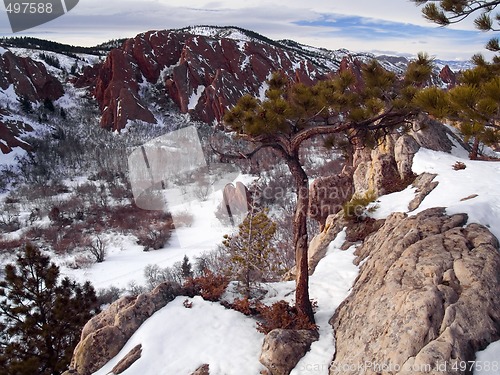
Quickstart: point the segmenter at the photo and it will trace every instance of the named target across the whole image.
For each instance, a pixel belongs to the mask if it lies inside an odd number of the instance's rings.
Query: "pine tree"
[[[300,149],[303,142],[319,135],[340,135],[356,147],[362,147],[370,141],[382,137],[391,129],[405,126],[406,121],[417,114],[411,103],[418,86],[430,79],[424,73],[400,79],[394,74],[385,70],[375,61],[364,65],[362,71],[362,80],[358,80],[355,74],[349,71],[342,71],[330,80],[321,81],[312,86],[290,82],[281,74],[274,74],[268,82],[269,87],[263,101],[249,95],[243,96],[234,108],[227,113],[224,119],[227,128],[255,145],[254,149],[246,153],[239,150],[232,155],[222,154],[226,158],[250,158],[262,149],[272,148],[287,165],[293,177],[297,199],[293,223],[294,245],[296,257],[296,307],[300,315],[308,318],[314,324],[314,316],[308,289],[308,244],[307,221],[309,201],[309,180],[299,156]],[[410,69],[418,63],[423,67],[432,63],[427,60],[410,63]],[[420,72],[431,72],[429,68]]]
[[[21,108],[24,113],[29,114],[33,112],[33,108],[32,103],[30,100],[27,96],[24,95],[19,98],[18,99]]]
[[[276,269],[277,265],[273,263],[272,255],[277,250],[271,245],[271,241],[276,231],[276,225],[267,215],[267,210],[257,210],[253,207],[249,212],[244,220],[239,226],[239,230],[237,234],[232,236],[225,234],[223,244],[229,253],[230,270],[237,276],[239,281],[243,284],[245,296],[250,298],[252,282],[263,280],[265,275],[271,273]]]
[[[185,280],[190,278],[193,277],[193,273],[191,264],[187,255],[185,255],[181,266],[181,271],[183,279]]]
[[[82,327],[97,311],[96,297],[94,289],[87,281],[83,286],[66,278],[59,282],[59,269],[50,259],[29,243],[17,258],[16,264],[5,265],[5,279],[0,282],[0,354],[0,366],[4,369],[2,373],[8,375],[58,375],[67,369],[74,349],[79,340]]]
[[[476,67],[462,73],[457,86],[448,90],[435,87],[425,88],[417,94],[414,99],[415,103],[425,111],[440,119],[447,119],[457,124],[466,141],[472,140],[472,149],[469,155],[471,159],[480,159],[480,144],[493,145],[500,141],[500,65],[485,62],[480,56],[475,56]]]
[[[493,12],[499,4],[500,6],[500,1],[476,0],[410,0],[419,5],[425,5],[422,9],[423,16],[427,19],[441,26],[447,26],[454,23],[459,23],[471,15],[475,15],[474,24],[477,29],[485,32],[492,31],[500,31],[500,12]],[[500,44],[498,38],[493,38],[487,43],[486,48],[491,51],[496,52],[500,52]],[[495,63],[500,63],[498,54],[494,59]]]

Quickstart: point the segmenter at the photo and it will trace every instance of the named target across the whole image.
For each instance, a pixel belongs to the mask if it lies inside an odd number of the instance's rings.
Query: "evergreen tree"
[[[18,98],[22,111],[28,114],[33,112],[33,108],[32,103],[28,97],[23,95],[19,98]]]
[[[43,104],[45,109],[51,112],[54,112],[55,110],[54,104],[50,98],[45,98],[44,102]]]
[[[249,152],[238,151],[232,155],[222,154],[227,158],[249,158],[264,148],[272,148],[288,166],[293,177],[297,199],[293,223],[294,243],[297,269],[295,298],[297,311],[314,323],[314,317],[308,289],[308,244],[307,221],[309,201],[309,191],[308,178],[299,156],[300,147],[303,142],[319,135],[341,135],[357,148],[385,135],[389,129],[403,127],[408,119],[417,114],[411,102],[420,85],[429,80],[429,76],[418,74],[400,79],[394,74],[385,70],[375,61],[364,65],[362,72],[362,80],[358,80],[355,74],[349,71],[342,71],[330,80],[321,81],[312,86],[290,82],[280,74],[274,74],[268,82],[269,87],[263,101],[248,95],[242,97],[234,108],[227,113],[224,119],[228,129],[235,132],[242,138],[254,144],[255,148]],[[423,56],[422,60],[411,63],[408,71],[414,71],[414,66],[419,65],[424,68],[432,63]],[[430,72],[430,69],[420,69],[420,72]]]
[[[271,245],[271,241],[276,231],[276,225],[267,215],[267,210],[256,210],[252,208],[244,220],[239,226],[239,230],[237,234],[232,236],[228,235],[224,236],[223,245],[228,249],[230,268],[233,273],[237,275],[239,281],[243,283],[245,296],[250,298],[251,287],[251,283],[257,281],[264,279],[266,274],[272,273],[276,269],[277,265],[273,263],[272,255],[277,250]]]
[[[0,366],[4,369],[2,373],[8,375],[59,375],[67,369],[74,349],[79,340],[82,327],[97,312],[97,305],[95,291],[88,281],[83,286],[65,278],[59,282],[59,269],[50,259],[29,243],[17,258],[16,264],[5,265],[5,279],[0,282],[0,358]]]
[[[447,26],[451,24],[460,22],[471,15],[475,15],[474,23],[476,28],[482,31],[500,31],[500,12],[494,12],[500,1],[476,0],[410,0],[419,5],[425,5],[422,9],[423,16],[427,19],[442,26]],[[486,48],[494,52],[500,52],[499,38],[493,38],[487,43]],[[498,55],[495,57],[496,63],[500,62]]]
[[[185,279],[185,280],[190,278],[193,277],[193,273],[191,264],[186,254],[183,259],[183,261],[181,265],[181,271],[183,279]]]
[[[457,124],[466,141],[472,140],[471,160],[480,158],[480,144],[492,145],[500,142],[500,65],[485,62],[480,56],[475,56],[476,67],[462,73],[457,86],[448,90],[435,87],[425,88],[415,96],[415,103],[428,113],[440,119],[448,119]]]

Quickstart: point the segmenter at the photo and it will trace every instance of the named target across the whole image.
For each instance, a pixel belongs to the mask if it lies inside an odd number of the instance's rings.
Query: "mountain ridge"
[[[47,70],[47,79],[53,75],[69,90],[87,90],[87,96],[96,98],[101,114],[101,127],[120,131],[133,122],[141,122],[162,124],[168,107],[173,103],[180,111],[206,123],[220,122],[225,111],[235,103],[243,94],[250,94],[262,98],[266,88],[265,82],[272,72],[280,71],[286,74],[290,79],[310,84],[316,80],[325,78],[339,69],[342,64],[353,67],[354,60],[366,61],[376,58],[387,69],[401,74],[409,61],[405,56],[376,56],[372,54],[351,52],[345,49],[331,50],[306,45],[286,39],[276,41],[255,32],[234,26],[213,27],[200,25],[177,29],[150,31],[139,34],[133,38],[110,41],[94,47],[78,47],[32,38],[1,39],[2,51],[12,50],[14,54],[44,64]],[[7,84],[0,87],[0,96],[15,94],[18,101],[27,94],[16,83],[10,92]],[[440,79],[446,83],[453,83],[456,68],[450,67]],[[28,95],[32,101],[42,103],[47,98]],[[439,68],[435,73],[439,75],[447,65],[437,61]],[[16,98],[9,98],[15,104]]]

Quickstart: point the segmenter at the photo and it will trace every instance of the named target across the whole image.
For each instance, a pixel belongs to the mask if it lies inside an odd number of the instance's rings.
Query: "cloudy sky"
[[[92,46],[115,38],[132,37],[146,30],[179,28],[191,25],[232,25],[250,29],[273,39],[292,39],[309,45],[331,49],[345,48],[354,51],[372,52],[378,54],[396,54],[413,55],[422,51],[441,59],[468,59],[476,52],[485,52],[483,46],[491,35],[476,31],[470,21],[458,24],[450,28],[441,28],[423,19],[419,8],[408,0],[271,0],[80,0],[77,6],[69,13],[48,23],[20,33],[12,34],[6,12],[0,7],[0,36],[32,36],[77,45]]]

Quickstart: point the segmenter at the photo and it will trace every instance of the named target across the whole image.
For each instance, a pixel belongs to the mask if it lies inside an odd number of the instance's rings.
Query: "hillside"
[[[287,40],[276,41],[239,27],[196,26],[175,30],[146,31],[133,38],[107,42],[89,49],[29,38],[0,40],[0,265],[13,264],[27,241],[34,244],[56,264],[61,274],[80,284],[89,280],[96,289],[101,312],[85,325],[66,375],[143,374],[266,374],[321,375],[368,373],[499,374],[500,302],[497,297],[500,287],[500,193],[500,162],[469,160],[472,139],[422,113],[371,138],[360,138],[363,148],[346,136],[310,138],[305,141],[296,156],[307,175],[304,180],[310,199],[307,210],[309,292],[314,305],[317,328],[298,320],[294,309],[297,271],[293,222],[297,202],[294,178],[279,151],[267,150],[246,158],[252,144],[223,129],[222,118],[245,93],[264,101],[272,72],[280,71],[288,81],[310,85],[352,72],[354,95],[364,90],[362,66],[374,58],[400,81],[411,61],[405,57],[352,53],[344,49],[332,51]],[[470,63],[437,61],[425,86],[454,87],[459,70],[470,68]],[[245,249],[257,248],[266,256],[237,255],[231,245]],[[307,121],[336,124],[345,118],[319,118],[319,111]],[[483,146],[481,154],[493,160],[500,157],[499,151]],[[472,360],[480,365],[463,372],[459,366]],[[253,222],[259,212],[266,220]],[[9,318],[2,312],[0,325]],[[247,245],[255,237],[258,245]]]

